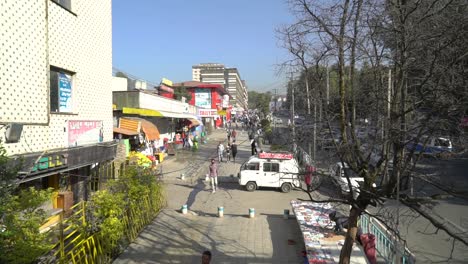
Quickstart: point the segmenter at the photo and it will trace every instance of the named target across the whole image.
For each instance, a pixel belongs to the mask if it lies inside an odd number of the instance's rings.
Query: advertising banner
[[[71,112],[73,111],[72,106],[72,82],[71,75],[70,75],[63,73],[59,73],[58,77],[59,99],[59,112]]]
[[[195,105],[202,108],[211,108],[211,91],[206,89],[195,89]]]
[[[198,112],[198,116],[203,117],[218,117],[218,114],[216,109],[199,109]]]
[[[229,104],[229,95],[223,95],[222,107],[224,108],[228,108]]]
[[[68,144],[70,147],[75,146],[98,143],[103,141],[103,121],[73,120],[68,120]]]

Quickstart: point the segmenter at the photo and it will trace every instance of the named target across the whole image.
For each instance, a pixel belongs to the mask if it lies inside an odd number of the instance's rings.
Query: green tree
[[[183,96],[184,97],[186,98],[186,102],[187,102],[191,101],[192,97],[193,96],[189,93],[183,83],[182,86],[174,87],[174,98],[177,100],[181,100]]]
[[[250,109],[257,109],[261,111],[264,115],[266,115],[270,112],[269,108],[270,102],[272,97],[270,92],[262,93],[261,93],[254,91],[249,91],[248,94],[249,102],[248,100],[249,108]]]
[[[37,258],[51,250],[52,242],[48,234],[42,234],[38,231],[41,226],[49,215],[40,207],[46,202],[51,200],[52,189],[42,190],[38,190],[32,187],[27,189],[19,189],[18,185],[15,181],[19,165],[13,166],[6,154],[4,147],[0,143],[0,253],[0,263],[33,263]]]

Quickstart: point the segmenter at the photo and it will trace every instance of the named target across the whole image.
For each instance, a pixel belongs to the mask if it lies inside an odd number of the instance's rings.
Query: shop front
[[[107,166],[112,163],[116,155],[117,143],[113,142],[106,142],[104,143],[94,144],[78,146],[37,153],[31,153],[10,157],[13,164],[19,165],[21,169],[18,173],[17,183],[23,188],[33,186],[40,189],[53,188],[54,192],[54,197],[51,205],[45,205],[45,209],[51,211],[66,210],[77,202],[88,199],[91,192],[95,190],[90,187],[91,174],[94,169],[101,166]],[[112,171],[105,177],[112,177]]]

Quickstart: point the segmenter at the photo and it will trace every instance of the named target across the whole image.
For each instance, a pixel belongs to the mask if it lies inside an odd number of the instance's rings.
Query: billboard
[[[211,90],[209,89],[195,89],[195,105],[202,108],[211,108]]]
[[[103,141],[103,121],[75,120],[68,120],[68,138],[67,142],[70,147],[97,143]]]
[[[60,72],[58,76],[59,102],[59,112],[67,112],[71,113],[73,111],[72,106],[72,79],[71,75],[70,75]]]
[[[162,84],[169,86],[173,86],[173,82],[165,78],[162,78],[161,83]]]

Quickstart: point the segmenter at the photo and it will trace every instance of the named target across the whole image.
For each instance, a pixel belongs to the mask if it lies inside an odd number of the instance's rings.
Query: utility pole
[[[329,104],[329,87],[330,89],[329,84],[329,69],[327,64],[326,69],[326,102],[328,106]]]
[[[309,69],[305,68],[305,80],[307,99],[307,109],[308,117],[312,116],[311,115],[310,97],[309,82],[308,74],[308,70]],[[315,140],[316,140],[315,136],[316,126],[315,128],[316,116],[316,111],[314,111],[314,121],[313,119],[314,125],[314,135],[313,142],[315,147]],[[308,143],[308,151],[309,155],[311,154],[312,150],[311,145],[309,140]],[[314,151],[312,158],[315,162],[315,153]]]
[[[277,111],[277,88],[275,88],[274,90],[273,88],[274,94],[274,99],[273,97],[274,103],[274,111],[273,109],[272,114],[274,125],[275,131],[277,127],[276,125],[276,121],[274,113],[278,112]]]
[[[291,110],[292,114],[291,112],[292,135],[293,149],[293,153],[295,153],[297,148],[296,142],[295,123],[295,91],[293,83],[293,74],[291,71],[290,76],[289,86],[291,91],[292,97]]]

